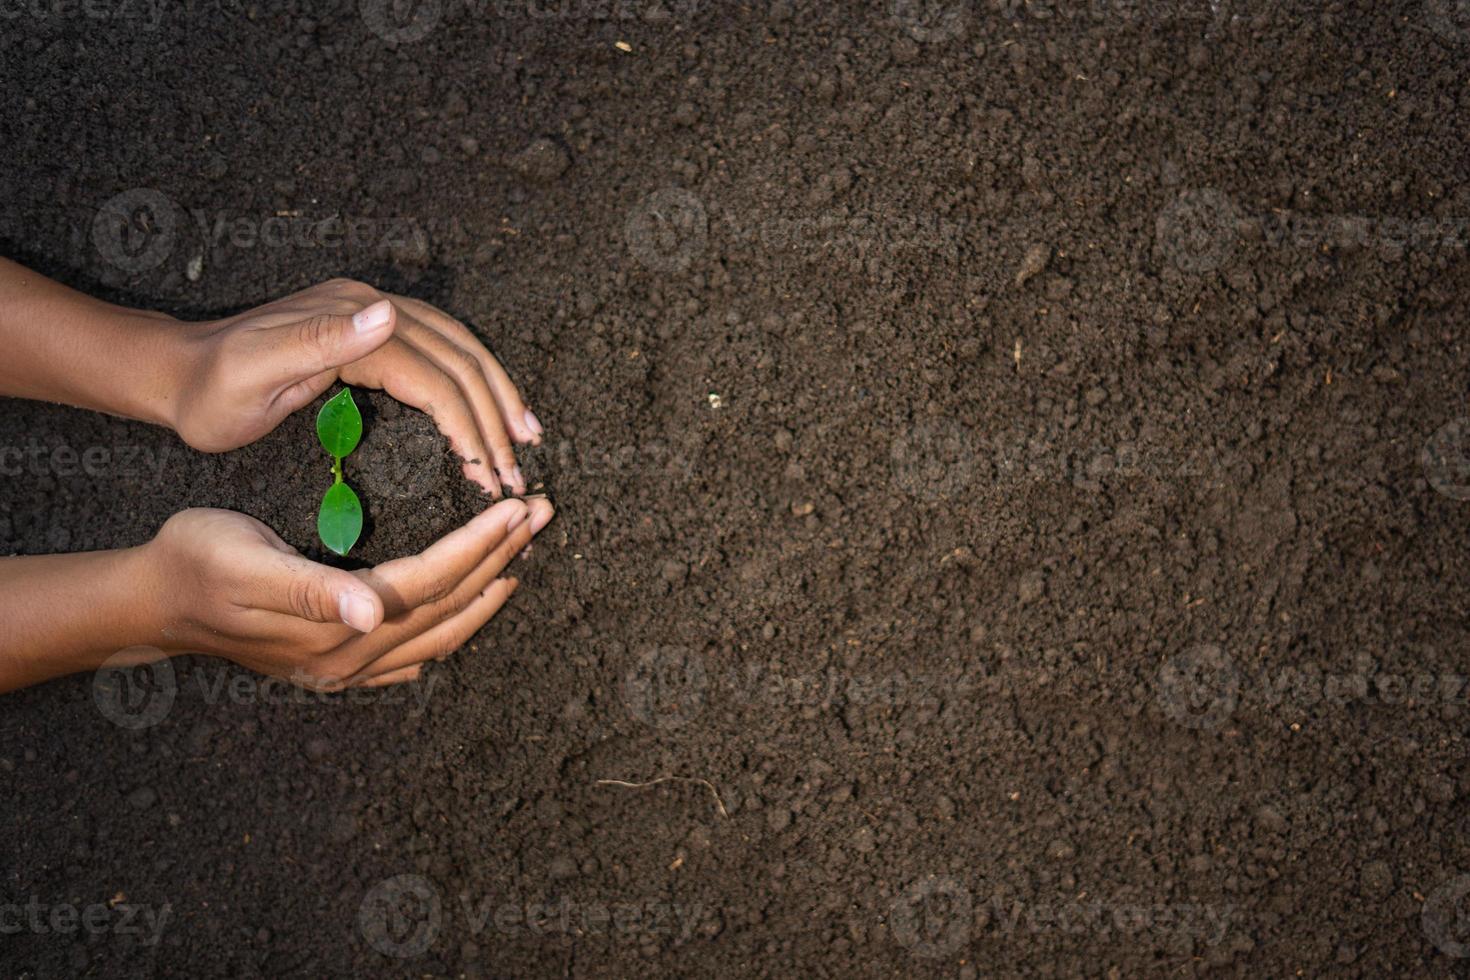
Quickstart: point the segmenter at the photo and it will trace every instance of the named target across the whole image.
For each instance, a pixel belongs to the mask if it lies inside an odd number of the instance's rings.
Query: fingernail
[[[512,470],[512,479],[513,483],[516,488],[518,493],[524,493],[526,488],[525,479],[519,465]]]
[[[533,546],[528,544],[517,556],[521,559],[526,559],[531,555]]]
[[[339,611],[342,621],[347,625],[363,633],[370,632],[374,627],[374,608],[372,603],[361,595],[352,592],[342,593],[339,602]]]
[[[526,518],[528,513],[526,508],[520,507],[507,519],[506,526],[507,533],[514,531]]]
[[[391,304],[389,300],[382,300],[361,310],[352,317],[354,328],[358,334],[368,333],[379,329],[387,325],[391,318]]]
[[[540,532],[550,521],[554,515],[554,508],[548,505],[544,507],[536,508],[532,520],[531,526],[533,535]]]
[[[533,411],[527,409],[524,414],[524,422],[528,429],[534,434],[539,436],[545,433],[542,425]]]

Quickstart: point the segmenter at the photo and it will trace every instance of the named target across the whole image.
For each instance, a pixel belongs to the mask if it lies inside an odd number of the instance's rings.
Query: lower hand
[[[197,509],[177,513],[143,549],[144,578],[159,597],[163,639],[152,644],[167,652],[200,652],[222,656],[248,668],[320,691],[416,680],[425,662],[443,658],[466,642],[504,603],[518,586],[515,577],[499,577],[507,565],[553,517],[553,507],[541,497],[530,501],[508,500],[486,510],[418,555],[394,560],[363,571],[350,572],[310,562],[254,518],[225,510]]]

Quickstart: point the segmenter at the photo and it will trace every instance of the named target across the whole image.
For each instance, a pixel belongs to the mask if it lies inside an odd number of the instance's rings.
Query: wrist
[[[119,373],[121,385],[114,395],[115,407],[108,409],[117,414],[166,427],[177,432],[190,378],[196,376],[204,345],[205,325],[184,322],[165,315],[140,311],[126,311],[112,327],[135,357],[129,370]]]

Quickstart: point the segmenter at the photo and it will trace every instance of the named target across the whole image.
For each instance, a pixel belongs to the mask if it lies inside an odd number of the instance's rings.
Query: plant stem
[[[334,460],[332,470],[334,477],[334,484],[343,483],[342,458],[333,456]]]

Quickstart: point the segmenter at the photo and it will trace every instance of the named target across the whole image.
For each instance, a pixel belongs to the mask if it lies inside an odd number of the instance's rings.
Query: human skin
[[[380,685],[417,678],[423,663],[454,651],[501,607],[517,584],[499,573],[553,517],[548,500],[502,500],[420,554],[353,573],[308,561],[255,519],[227,511],[198,509],[175,514],[146,545],[113,551],[0,559],[0,692],[60,675],[187,652],[214,654],[318,690]],[[429,305],[337,279],[232,317],[198,324],[100,302],[0,258],[0,394],[53,401],[168,426],[193,448],[216,453],[251,443],[339,381],[380,389],[429,413],[464,462],[464,474],[492,496],[526,492],[512,443],[539,443],[542,428],[496,360],[461,324]]]

